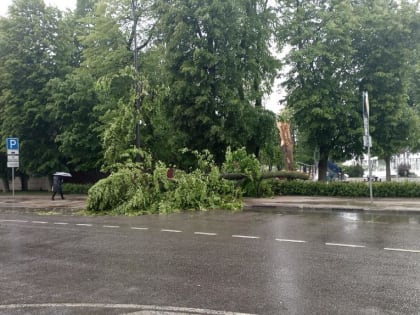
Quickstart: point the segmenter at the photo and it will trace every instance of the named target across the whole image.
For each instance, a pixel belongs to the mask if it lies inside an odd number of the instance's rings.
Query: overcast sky
[[[72,10],[75,8],[77,0],[44,0],[45,3],[49,5],[58,7],[61,10],[66,10],[67,8]],[[2,16],[6,16],[8,8],[11,4],[12,4],[13,0],[0,0],[0,15]]]

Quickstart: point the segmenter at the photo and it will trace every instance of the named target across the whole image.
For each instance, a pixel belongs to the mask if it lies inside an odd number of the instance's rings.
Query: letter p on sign
[[[19,151],[19,139],[17,138],[7,138],[6,142],[7,144],[7,150]]]

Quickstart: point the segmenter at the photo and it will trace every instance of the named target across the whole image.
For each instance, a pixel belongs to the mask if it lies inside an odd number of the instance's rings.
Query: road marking
[[[306,243],[306,241],[305,240],[301,240],[285,239],[277,239],[275,240],[281,242],[285,242],[300,243]]]
[[[47,224],[50,222],[44,221],[35,221],[22,220],[4,219],[0,219],[0,222],[22,223],[26,223],[30,222],[36,224]],[[353,244],[337,243],[328,242],[324,245],[331,246],[345,247],[356,248],[366,248],[366,246]],[[393,248],[384,248],[384,250],[389,251],[405,252],[416,253],[420,253],[420,250],[411,249]],[[284,239],[276,238],[275,240],[279,242],[302,243],[306,243],[306,240]],[[232,235],[233,238],[256,239],[260,239],[260,236],[240,235]],[[193,233],[197,235],[216,236],[218,233],[204,232],[200,232],[198,231]],[[161,229],[161,232],[178,233],[182,233],[182,230],[165,229]],[[130,227],[130,229],[135,230],[150,230],[146,227]],[[104,228],[120,228],[120,226],[114,225],[103,225]],[[75,226],[81,226],[92,227],[92,224],[83,223],[79,223]],[[70,223],[64,222],[55,222],[52,224],[59,225],[67,225]],[[367,223],[386,224],[388,223],[371,222],[367,221]],[[0,305],[1,310],[5,305]],[[37,306],[29,306],[32,307],[39,307]],[[27,306],[20,306],[23,307],[29,307]],[[231,313],[234,314],[240,314],[238,313]]]
[[[215,236],[218,234],[216,233],[201,232],[194,232],[194,234],[201,235]]]
[[[255,315],[255,314],[232,312],[193,308],[179,307],[165,306],[149,305],[127,304],[116,304],[86,303],[45,303],[43,304],[18,304],[0,305],[0,310],[22,309],[35,308],[41,308],[45,309],[52,308],[91,308],[114,309],[125,309],[142,310],[141,314],[144,312],[151,312],[155,313],[172,315],[179,314],[196,314],[219,315]]]
[[[396,248],[384,248],[384,250],[391,251],[409,252],[414,253],[420,253],[420,250],[403,249]]]
[[[258,239],[261,237],[256,236],[240,235],[232,235],[233,238],[239,238],[254,239]]]
[[[348,244],[336,243],[325,243],[325,245],[330,246],[338,246],[343,247],[360,248],[364,248],[367,246],[361,245]]]
[[[390,224],[388,222],[372,221],[365,221],[362,223],[373,224],[377,224],[386,225]]]

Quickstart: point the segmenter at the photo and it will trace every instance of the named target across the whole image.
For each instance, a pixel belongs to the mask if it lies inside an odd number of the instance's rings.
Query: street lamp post
[[[369,184],[370,198],[371,204],[373,201],[372,176],[371,152],[371,148],[372,142],[369,129],[369,107],[368,92],[366,91],[364,92],[363,93],[363,112],[364,132],[365,130],[364,137],[364,146],[367,147],[368,151],[368,160]]]
[[[133,48],[135,76],[135,83],[134,81],[135,89],[135,114],[138,118],[140,111],[141,103],[140,92],[140,88],[138,80],[139,65],[138,60],[137,37],[137,27],[138,19],[136,14],[137,4],[137,0],[131,0],[131,4],[133,24],[132,33],[133,31]],[[140,135],[141,119],[136,124],[136,148],[139,149],[141,148],[141,140]],[[137,160],[140,161],[140,154],[137,155]]]

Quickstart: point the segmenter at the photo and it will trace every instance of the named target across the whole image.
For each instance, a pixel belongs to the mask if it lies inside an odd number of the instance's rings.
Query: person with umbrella
[[[57,172],[53,174],[53,184],[52,191],[53,193],[51,199],[54,200],[55,195],[58,193],[60,193],[61,197],[61,199],[65,199],[64,198],[62,190],[63,177],[71,177],[71,174],[63,172]]]

